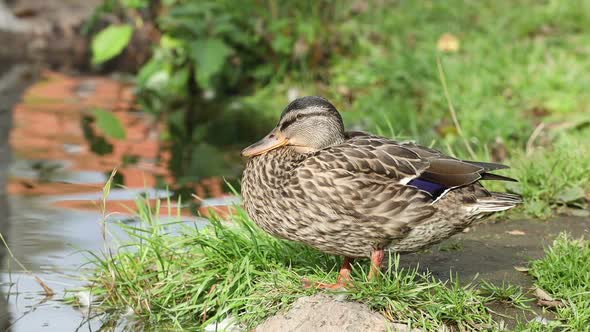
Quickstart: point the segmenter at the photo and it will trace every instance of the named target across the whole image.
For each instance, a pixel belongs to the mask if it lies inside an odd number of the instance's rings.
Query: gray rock
[[[288,332],[303,331],[308,332],[317,331],[321,332],[340,331],[352,331],[372,332],[399,331],[416,332],[421,330],[407,328],[407,325],[392,323],[380,314],[372,311],[366,305],[354,302],[346,302],[324,294],[311,296],[298,299],[287,312],[281,313],[269,318],[255,329],[256,332],[273,332],[277,331]]]

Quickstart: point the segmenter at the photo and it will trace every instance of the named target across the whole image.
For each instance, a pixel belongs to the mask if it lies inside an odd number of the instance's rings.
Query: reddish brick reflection
[[[44,71],[41,80],[26,91],[22,102],[14,108],[14,126],[11,136],[11,144],[17,158],[30,160],[39,159],[71,162],[70,171],[94,171],[107,173],[116,167],[123,176],[127,188],[149,188],[155,186],[157,177],[162,177],[168,184],[174,180],[165,167],[169,155],[165,152],[160,152],[159,129],[144,113],[137,112],[132,86],[109,78],[84,76],[74,77],[50,71]],[[92,153],[82,131],[81,122],[83,116],[91,113],[96,108],[112,111],[125,127],[127,137],[123,140],[107,139],[113,146],[113,153],[103,156]],[[23,178],[12,178],[9,184],[9,193],[21,195],[57,195],[100,191],[104,183],[71,184],[67,183],[44,182]],[[195,185],[195,194],[200,197],[210,196],[219,197],[224,195],[221,178],[212,178]],[[83,201],[62,201],[55,204],[62,207],[95,210],[96,206],[93,202]],[[132,201],[112,201],[107,204],[110,212],[129,212],[122,206],[133,207]],[[138,163],[128,166],[121,164],[125,156],[133,156],[139,159]],[[220,208],[221,212],[226,213],[227,208]],[[187,209],[183,214],[191,214]]]

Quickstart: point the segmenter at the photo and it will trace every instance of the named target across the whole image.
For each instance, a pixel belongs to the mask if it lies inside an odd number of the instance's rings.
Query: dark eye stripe
[[[283,122],[280,127],[280,130],[283,130],[294,123],[299,120],[301,120],[306,117],[315,116],[328,116],[330,115],[325,113],[327,112],[313,112],[311,113],[303,113],[297,114],[297,116]]]
[[[283,130],[292,124],[296,121],[296,118],[292,118],[292,119],[285,121],[281,124],[280,129],[281,130]]]

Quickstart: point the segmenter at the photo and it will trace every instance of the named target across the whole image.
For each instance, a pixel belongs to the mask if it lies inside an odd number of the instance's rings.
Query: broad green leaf
[[[128,44],[131,39],[133,32],[133,27],[126,25],[111,25],[101,31],[93,38],[91,48],[92,46],[92,64],[100,64],[105,62],[120,54]]]
[[[126,135],[125,129],[120,121],[112,112],[100,109],[94,110],[94,114],[96,121],[96,126],[106,135],[113,138],[118,139],[125,139]]]
[[[221,71],[227,58],[233,50],[220,39],[211,38],[209,39],[201,39],[194,42],[191,47],[191,55],[196,64],[196,73],[197,83],[202,87],[206,88],[210,87],[212,77]]]

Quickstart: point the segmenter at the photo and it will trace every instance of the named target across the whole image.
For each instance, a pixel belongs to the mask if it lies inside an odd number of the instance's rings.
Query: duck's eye
[[[304,118],[303,114],[297,114],[296,116],[296,120],[300,120]]]

